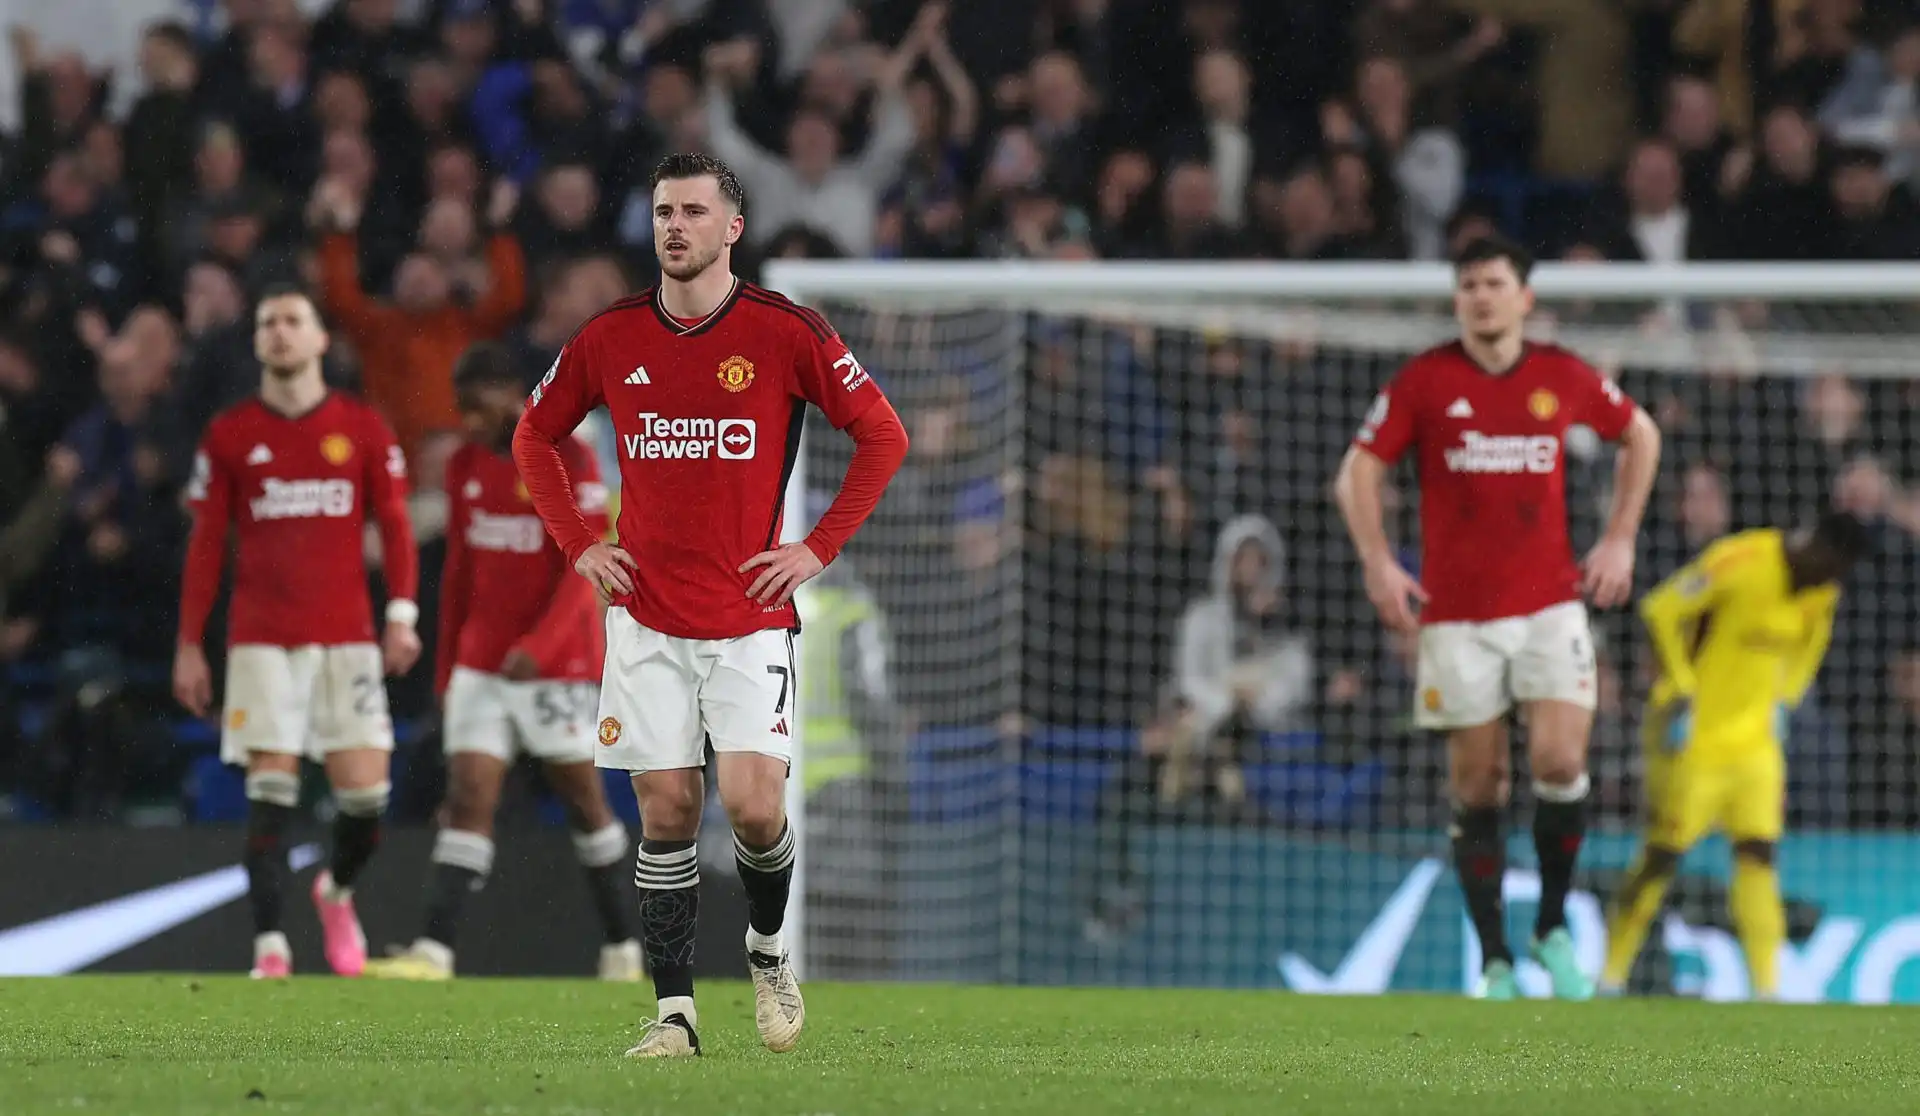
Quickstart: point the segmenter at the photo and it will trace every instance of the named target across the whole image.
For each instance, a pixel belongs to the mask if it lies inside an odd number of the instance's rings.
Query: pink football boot
[[[330,872],[324,870],[317,875],[313,886],[312,897],[323,933],[324,953],[331,969],[340,976],[353,977],[362,975],[367,959],[367,943],[350,895],[336,900],[331,898],[335,893]]]
[[[254,947],[254,963],[248,976],[256,980],[281,980],[289,978],[292,974],[290,948],[284,935],[276,931],[256,936]]]

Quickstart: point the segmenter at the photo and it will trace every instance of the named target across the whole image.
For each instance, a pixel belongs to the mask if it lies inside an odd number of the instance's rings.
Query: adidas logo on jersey
[[[772,729],[774,733],[785,736],[790,736],[787,720],[783,718],[776,722]]]
[[[644,366],[638,366],[623,382],[628,385],[650,385],[651,381]]]
[[[257,466],[271,463],[274,459],[271,450],[263,444],[256,444],[249,453],[246,459],[247,464]]]
[[[1457,398],[1448,408],[1445,413],[1448,418],[1469,419],[1475,415],[1470,403],[1464,398]]]

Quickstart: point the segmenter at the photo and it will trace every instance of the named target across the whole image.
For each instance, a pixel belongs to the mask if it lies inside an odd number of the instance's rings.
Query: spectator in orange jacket
[[[412,454],[426,435],[460,426],[450,373],[457,357],[473,341],[497,338],[515,323],[524,307],[526,290],[525,262],[519,243],[505,229],[518,199],[511,189],[496,191],[486,216],[493,231],[485,250],[490,283],[469,305],[454,299],[453,279],[443,261],[424,250],[405,257],[395,272],[391,302],[369,296],[359,281],[357,229],[363,200],[332,182],[323,182],[313,197],[307,216],[323,236],[318,254],[324,309],[360,355],[364,394],[390,421],[402,446]]]

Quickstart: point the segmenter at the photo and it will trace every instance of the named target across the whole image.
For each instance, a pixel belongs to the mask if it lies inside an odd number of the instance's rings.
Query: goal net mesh
[[[1447,855],[1444,746],[1412,728],[1411,647],[1379,629],[1329,493],[1329,481],[1372,396],[1407,356],[1453,335],[1446,302],[1098,297],[1048,295],[813,297],[895,402],[915,439],[909,460],[837,575],[875,606],[867,657],[823,660],[848,680],[801,710],[809,760],[815,718],[850,718],[859,758],[807,776],[807,961],[814,977],[1264,987],[1326,992],[1463,988],[1478,962]],[[1920,966],[1900,967],[1920,946],[1920,789],[1920,654],[1911,532],[1920,520],[1902,480],[1920,475],[1920,392],[1913,379],[1920,308],[1893,297],[1850,304],[1656,299],[1635,303],[1543,299],[1532,332],[1570,346],[1613,376],[1661,422],[1668,446],[1639,552],[1642,591],[1727,529],[1802,522],[1826,500],[1885,519],[1880,552],[1850,583],[1828,662],[1790,737],[1789,837],[1780,853],[1792,941],[1784,994],[1791,998],[1920,999]],[[1650,682],[1650,650],[1628,611],[1595,618],[1602,676],[1592,758],[1594,821],[1569,917],[1583,958],[1599,969],[1606,903],[1631,856],[1641,819],[1639,706]],[[1747,992],[1726,906],[1727,848],[1713,840],[1691,856],[1634,975],[1637,988],[1730,998]],[[1183,672],[1180,633],[1208,645],[1221,537],[1271,539],[1277,603],[1254,639],[1267,652],[1250,666],[1217,659]],[[1610,496],[1612,450],[1578,428],[1568,438],[1570,516],[1577,549],[1594,541]],[[1524,942],[1537,892],[1523,761],[1510,815],[1509,929]],[[823,427],[809,432],[807,481],[827,495],[848,463],[849,442]],[[1411,566],[1417,558],[1416,479],[1403,467],[1388,491],[1390,530]],[[1259,711],[1199,717],[1188,675],[1259,696]],[[860,645],[813,610],[805,639]],[[1538,993],[1544,976],[1525,964],[1521,979]]]

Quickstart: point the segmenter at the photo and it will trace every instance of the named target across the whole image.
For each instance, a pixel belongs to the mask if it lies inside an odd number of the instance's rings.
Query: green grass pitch
[[[1920,1011],[1878,1008],[1725,1006],[1673,1001],[1490,1005],[1436,997],[1329,999],[1269,993],[871,985],[810,985],[808,1029],[797,1052],[779,1057],[758,1047],[746,985],[710,983],[701,990],[705,1058],[643,1064],[621,1058],[650,999],[640,987],[614,989],[589,982],[468,980],[435,986],[307,978],[270,986],[237,978],[170,975],[0,981],[0,1114],[374,1113],[839,1116],[922,1113],[1183,1113],[1363,1113],[1686,1116],[1913,1112],[1920,1103]]]

